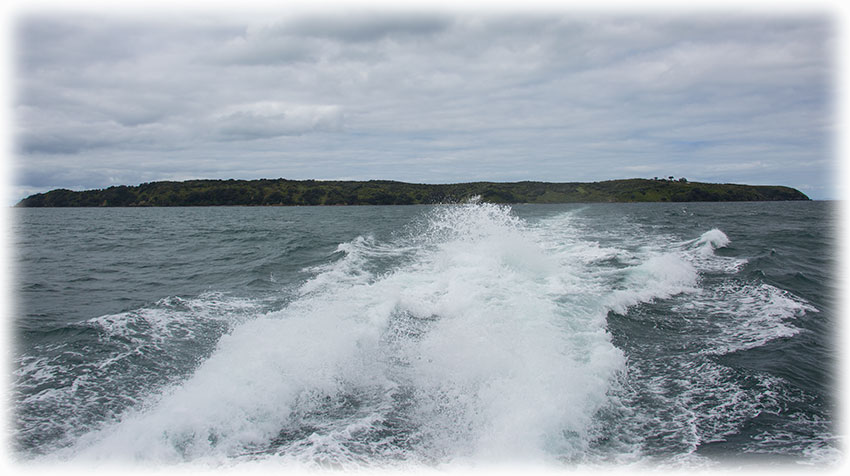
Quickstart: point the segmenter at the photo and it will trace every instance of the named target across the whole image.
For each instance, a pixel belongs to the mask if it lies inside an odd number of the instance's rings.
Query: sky
[[[29,8],[10,15],[10,150],[8,203],[55,188],[80,190],[164,180],[273,178],[337,180],[385,179],[421,183],[531,180],[557,182],[593,181],[637,177],[685,177],[691,181],[788,185],[816,199],[837,199],[842,193],[837,174],[839,20],[829,8],[783,11],[632,9],[578,10],[555,6],[454,9],[441,3],[401,9],[384,4],[340,3],[313,8],[235,8],[138,10]]]

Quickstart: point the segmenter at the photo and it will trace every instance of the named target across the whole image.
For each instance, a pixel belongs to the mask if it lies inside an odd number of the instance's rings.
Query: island
[[[484,203],[520,203],[647,202],[738,201],[770,201],[809,200],[808,196],[793,188],[782,186],[763,186],[691,182],[685,179],[669,177],[648,179],[639,178],[593,182],[552,183],[531,181],[513,182],[480,182],[445,184],[422,184],[383,180],[349,181],[290,180],[286,179],[157,181],[133,186],[120,185],[102,189],[79,191],[60,189],[32,195],[20,201],[16,207],[136,207],[211,206],[287,206],[310,205],[392,205],[458,203],[476,196]]]

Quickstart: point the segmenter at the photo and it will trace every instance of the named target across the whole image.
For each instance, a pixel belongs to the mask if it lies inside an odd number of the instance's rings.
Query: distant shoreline
[[[59,189],[32,195],[21,200],[15,207],[170,207],[193,206],[283,206],[314,205],[399,205],[453,203],[465,201],[477,196],[484,203],[587,203],[776,201],[810,200],[808,196],[791,187],[767,185],[721,184],[688,181],[684,179],[627,179],[596,182],[478,182],[447,184],[418,184],[383,180],[345,181],[288,180],[283,178],[248,180],[192,180],[180,182],[163,181],[146,183],[136,186],[115,186],[104,189],[77,191]]]

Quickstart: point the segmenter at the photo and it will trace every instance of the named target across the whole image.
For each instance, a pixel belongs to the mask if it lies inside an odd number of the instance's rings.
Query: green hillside
[[[630,179],[583,183],[518,182],[514,183],[482,182],[451,184],[415,184],[392,181],[299,181],[282,179],[232,180],[193,180],[182,182],[154,182],[133,186],[116,186],[103,189],[80,191],[61,189],[32,195],[20,201],[18,207],[222,206],[227,205],[252,206],[295,205],[387,205],[459,202],[479,195],[482,201],[498,203],[647,202],[809,200],[807,196],[795,189],[782,186],[760,186],[704,183],[662,179]]]

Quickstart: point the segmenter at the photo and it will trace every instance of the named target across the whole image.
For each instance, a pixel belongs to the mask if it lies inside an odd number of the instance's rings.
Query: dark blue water
[[[761,464],[833,464],[841,459],[836,442],[836,292],[835,204],[827,202],[541,205],[496,206],[483,204],[383,207],[75,209],[15,209],[16,295],[13,445],[21,460],[74,462],[113,461],[141,464],[270,465],[343,468],[517,463],[559,466],[628,464],[653,467],[702,467],[756,460]]]

